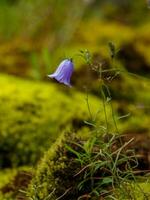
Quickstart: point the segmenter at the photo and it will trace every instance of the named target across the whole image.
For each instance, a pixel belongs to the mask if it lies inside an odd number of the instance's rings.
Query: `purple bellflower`
[[[71,87],[70,80],[72,74],[74,69],[74,65],[73,64],[72,59],[66,59],[62,61],[56,70],[53,74],[48,75],[48,77],[56,79],[57,81],[66,85],[70,87]]]

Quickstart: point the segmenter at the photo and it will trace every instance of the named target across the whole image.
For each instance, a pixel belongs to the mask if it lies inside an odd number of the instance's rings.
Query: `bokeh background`
[[[137,145],[138,152],[142,147],[142,154],[144,169],[150,169],[149,129],[150,93],[149,87],[150,67],[150,11],[146,0],[137,0],[135,1],[127,0],[46,0],[0,0],[0,187],[1,199],[16,199],[18,188],[27,186],[20,181],[20,176],[24,181],[24,176],[19,172],[25,169],[32,171],[35,167],[45,152],[62,132],[66,131],[71,133],[75,132],[85,136],[90,128],[83,121],[89,119],[89,115],[85,99],[88,87],[90,105],[93,115],[100,109],[98,117],[98,122],[102,125],[105,123],[104,114],[101,110],[101,97],[99,93],[99,84],[97,75],[91,71],[83,59],[79,56],[79,52],[86,49],[91,52],[93,63],[102,63],[105,69],[110,69],[110,54],[108,46],[108,42],[114,42],[118,52],[113,65],[126,73],[114,74],[116,77],[110,82],[108,82],[112,96],[116,114],[118,126],[120,133],[127,133],[133,135],[138,138]],[[47,74],[52,73],[63,59],[71,57],[74,59],[75,70],[71,80],[73,87],[72,89],[66,87],[51,80],[47,80]],[[115,131],[110,114],[109,114],[109,122],[112,132]],[[106,80],[111,75],[106,73],[104,79]]]

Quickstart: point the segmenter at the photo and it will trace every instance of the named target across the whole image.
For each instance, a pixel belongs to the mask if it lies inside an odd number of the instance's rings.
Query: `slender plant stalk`
[[[106,100],[105,102],[106,98],[105,94],[101,85],[101,90],[102,98],[104,113],[105,117],[105,121],[107,134],[109,133],[109,128],[107,115],[106,106]]]
[[[86,93],[86,100],[85,98],[86,101],[89,114],[91,122],[93,121],[93,118],[91,110],[89,103],[89,99],[88,90]]]

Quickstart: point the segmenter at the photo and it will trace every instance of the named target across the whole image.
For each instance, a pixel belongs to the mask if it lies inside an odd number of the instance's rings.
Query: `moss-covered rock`
[[[48,148],[50,144],[52,144],[58,136],[61,131],[68,129],[68,130],[73,129],[72,130],[84,127],[83,119],[84,120],[88,119],[88,112],[86,108],[85,97],[84,95],[59,84],[58,86],[51,84],[45,84],[40,82],[24,81],[11,76],[0,75],[0,83],[1,87],[0,94],[0,158],[0,167],[17,166],[17,165],[32,164],[36,162],[40,157],[44,150]],[[92,98],[93,105],[91,109],[95,112],[97,108],[99,103],[96,99]]]
[[[32,164],[36,163],[45,150],[52,144],[62,131],[68,130],[77,131],[79,130],[81,134],[87,134],[87,128],[84,121],[90,118],[85,99],[85,95],[76,91],[74,88],[70,89],[62,85],[46,84],[45,83],[21,80],[11,76],[0,75],[0,83],[1,87],[0,94],[0,135],[1,139],[0,144],[0,158],[1,160],[0,167],[17,166],[17,165]],[[127,77],[126,79],[133,89],[131,93],[124,94],[125,92],[120,83],[118,86],[120,91],[125,95],[129,96],[134,94],[136,101],[129,105],[125,101],[115,102],[114,106],[118,114],[116,117],[121,117],[121,119],[117,121],[120,131],[123,132],[128,130],[136,132],[143,131],[148,132],[149,128],[148,112],[149,94],[146,93],[148,86],[146,82],[139,82],[138,80],[134,80]],[[89,104],[93,119],[96,117],[98,124],[98,132],[101,132],[100,126],[106,126],[102,101],[89,95]],[[114,123],[110,103],[111,102],[106,102],[108,122],[111,128]],[[139,90],[134,90],[134,83],[138,85]],[[125,118],[121,116],[130,114],[131,115]],[[115,129],[111,129],[111,131],[115,131]]]
[[[74,135],[62,134],[56,142],[47,152],[44,157],[38,165],[37,170],[33,179],[32,180],[28,190],[27,196],[33,199],[37,199],[41,200],[46,199],[55,200],[61,198],[64,200],[72,199],[70,200],[76,200],[80,198],[92,200],[97,200],[102,197],[105,200],[105,194],[103,192],[109,195],[110,193],[119,200],[124,199],[129,199],[130,196],[137,200],[142,199],[147,196],[149,200],[149,190],[146,189],[150,186],[149,179],[145,178],[138,183],[139,180],[135,183],[132,178],[130,181],[125,178],[125,174],[131,178],[132,176],[126,174],[125,170],[128,170],[127,161],[129,165],[129,161],[126,160],[122,153],[118,155],[118,148],[117,151],[115,146],[119,144],[116,138],[109,147],[109,142],[103,143],[103,136],[98,139],[101,142],[93,143],[96,140],[89,140],[88,142],[82,137],[77,136]],[[119,185],[115,184],[115,171],[111,171],[114,165],[113,158],[114,160],[118,159],[117,170],[121,169],[120,174],[121,178],[121,170],[123,175]],[[111,148],[114,154],[111,159],[111,154],[107,157],[108,153]],[[88,144],[91,150],[89,154],[85,150]],[[111,183],[111,176],[113,180],[113,190]],[[96,164],[96,161],[100,162],[100,165]],[[106,154],[103,159],[102,155]],[[131,154],[131,148],[130,151]]]
[[[71,129],[77,131],[79,128],[81,133],[85,125],[83,121],[88,119],[89,115],[85,99],[85,95],[82,94],[73,89],[66,88],[59,84],[58,87],[56,85],[46,84],[40,82],[24,81],[10,76],[0,75],[0,82],[1,87],[0,94],[0,105],[1,103],[0,112],[0,133],[1,137],[0,146],[1,167],[7,167],[13,165],[18,165],[35,163],[39,158],[41,154],[57,137],[62,130]],[[130,99],[130,95],[134,96],[135,100],[133,100],[134,104],[130,103],[130,105],[123,101],[117,102],[114,104],[118,113],[118,117],[130,113],[130,117],[124,118],[117,122],[120,127],[121,132],[128,130],[148,129],[149,125],[148,118],[148,107],[149,103],[148,82],[144,81],[139,82],[139,79],[134,79],[127,76],[125,80],[129,85],[129,94],[125,86],[122,88],[121,84],[116,84],[116,86],[122,95]],[[101,101],[89,96],[90,109],[93,115],[99,110],[97,118],[98,122],[104,125],[105,122],[103,109]],[[109,124],[113,123],[110,107],[108,111]],[[133,88],[138,84],[138,90]],[[110,106],[108,101],[107,106],[108,108]],[[140,122],[142,118],[143,123]]]
[[[72,199],[72,198],[77,199],[78,192],[76,191],[76,187],[78,183],[77,179],[79,178],[74,177],[75,173],[77,173],[79,169],[79,163],[78,165],[74,158],[77,157],[71,154],[72,153],[69,154],[64,144],[71,144],[71,142],[78,142],[78,140],[75,136],[71,136],[62,134],[53,146],[48,151],[45,155],[38,167],[35,177],[32,181],[32,182],[29,188],[29,196],[35,199],[35,198],[43,200],[49,196],[50,199],[56,199],[60,196],[64,194],[67,189],[69,192],[65,198]],[[71,187],[71,192],[70,190]]]

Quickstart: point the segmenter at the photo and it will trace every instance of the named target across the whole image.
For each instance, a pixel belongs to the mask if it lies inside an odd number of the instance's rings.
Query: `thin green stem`
[[[112,103],[111,99],[112,99],[110,91],[107,85],[105,83],[104,85],[105,87],[109,96],[110,102],[111,112],[113,121],[115,126],[116,132],[118,135],[119,133],[119,132],[116,120],[115,115],[114,109]]]
[[[106,103],[106,98],[105,94],[103,90],[103,86],[102,88],[103,84],[101,87],[101,89],[102,99],[104,112],[105,117],[106,129],[108,134],[108,127],[109,129],[108,125],[108,121],[106,107],[106,105],[105,101]]]
[[[89,99],[88,90],[86,94],[86,100],[85,98],[86,101],[89,114],[91,121],[93,121],[93,118],[91,110],[89,103]]]

